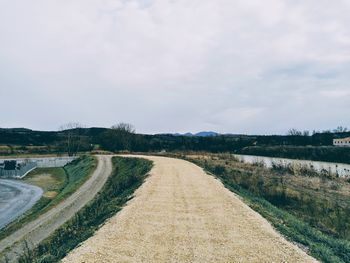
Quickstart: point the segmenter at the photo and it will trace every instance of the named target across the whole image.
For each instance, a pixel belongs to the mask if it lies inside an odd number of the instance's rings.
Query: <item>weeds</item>
[[[272,169],[232,161],[228,162],[224,157],[217,155],[222,158],[208,158],[204,159],[187,157],[188,160],[197,164],[220,179],[227,188],[241,196],[248,205],[268,220],[276,229],[290,240],[298,243],[307,248],[309,254],[324,262],[350,262],[350,242],[345,239],[350,239],[350,208],[348,200],[349,196],[343,196],[342,200],[339,193],[335,193],[332,188],[339,189],[339,184],[335,181],[330,180],[326,177],[313,177],[297,176],[288,168],[281,171],[279,167]],[[321,185],[317,189],[312,185],[315,181]]]

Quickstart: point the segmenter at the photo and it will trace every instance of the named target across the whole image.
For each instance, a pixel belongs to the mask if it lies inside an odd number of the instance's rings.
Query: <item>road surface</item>
[[[23,214],[31,208],[41,197],[44,191],[39,187],[23,183],[13,180],[0,179],[0,229],[2,228],[15,219],[19,216]]]
[[[22,228],[0,241],[0,252],[3,256],[0,256],[0,263],[4,258],[4,254],[13,262],[17,258],[16,254],[23,251],[24,240],[26,240],[30,247],[36,246],[41,241],[50,236],[53,232],[67,221],[73,216],[95,196],[101,189],[105,183],[112,171],[112,167],[111,156],[97,156],[98,162],[96,169],[88,180],[74,193],[55,207],[35,220],[29,223]]]
[[[212,262],[317,262],[295,245],[285,240],[281,235],[277,233],[267,221],[243,203],[240,198],[225,188],[222,183],[207,174],[199,167],[187,161],[162,157],[143,157],[154,161],[155,165],[145,183],[136,191],[135,196],[120,213],[110,219],[91,237],[70,253],[63,261],[67,263],[96,262]]]

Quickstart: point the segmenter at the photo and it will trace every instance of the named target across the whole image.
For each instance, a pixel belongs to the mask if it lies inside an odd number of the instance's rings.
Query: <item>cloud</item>
[[[325,97],[329,98],[333,98],[337,99],[347,97],[348,100],[350,96],[350,90],[348,89],[339,89],[337,90],[329,90],[321,91],[320,94]]]
[[[348,119],[350,109],[345,101],[349,94],[350,44],[349,14],[350,4],[343,0],[334,5],[325,0],[315,1],[268,0],[264,1],[222,0],[215,1],[153,0],[113,0],[31,1],[15,0],[11,1],[0,1],[0,95],[2,100],[0,111],[10,113],[3,116],[1,126],[26,126],[39,129],[56,129],[61,123],[76,120],[92,125],[109,126],[119,121],[132,122],[140,132],[181,132],[213,129],[223,132],[276,133],[285,131],[292,127],[303,129],[331,128],[339,125],[350,126]],[[341,99],[337,103],[333,102],[334,97]],[[17,101],[15,109],[12,100]]]

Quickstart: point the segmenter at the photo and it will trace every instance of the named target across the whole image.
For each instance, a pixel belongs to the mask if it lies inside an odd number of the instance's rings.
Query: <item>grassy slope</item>
[[[23,179],[24,182],[36,185],[43,188],[44,192],[43,196],[28,212],[11,223],[0,232],[0,239],[2,239],[14,232],[22,226],[38,217],[52,208],[70,195],[84,183],[88,179],[96,165],[96,159],[91,156],[84,156],[61,168],[44,168],[36,169]]]
[[[264,217],[281,233],[293,242],[297,242],[307,248],[309,254],[324,262],[350,262],[350,242],[330,236],[311,226],[307,223],[301,220],[300,217],[295,216],[288,212],[275,206],[262,197],[255,194],[239,185],[231,175],[230,173],[222,169],[218,169],[217,165],[209,159],[205,160],[200,160],[196,159],[189,159],[205,169],[211,174],[219,178],[228,189],[242,197],[245,202],[253,209],[259,213]]]
[[[121,208],[130,198],[133,193],[142,183],[152,166],[152,162],[142,159],[113,157],[113,172],[103,188],[95,198],[86,206],[78,212],[76,216],[59,229],[50,237],[41,243],[37,249],[30,251],[19,260],[19,262],[57,262],[64,257],[67,253],[73,249],[81,242],[92,236],[94,232],[98,229],[103,222],[118,212]]]
[[[68,184],[68,179],[66,174],[64,168],[37,168],[34,170],[24,178],[23,177],[23,182],[30,184],[36,185],[43,189],[44,193],[43,196],[48,199],[52,199]]]

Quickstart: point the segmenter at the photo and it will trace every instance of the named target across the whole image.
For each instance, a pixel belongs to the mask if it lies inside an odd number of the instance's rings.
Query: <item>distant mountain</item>
[[[202,131],[204,132],[199,132],[195,134],[195,136],[200,137],[209,137],[218,136],[219,134],[215,132],[209,131]]]
[[[182,134],[178,133],[173,134],[173,135],[178,136],[195,137],[212,137],[220,135],[220,134],[217,133],[212,131],[201,131],[203,132],[199,132],[194,134],[189,132],[189,133]]]

